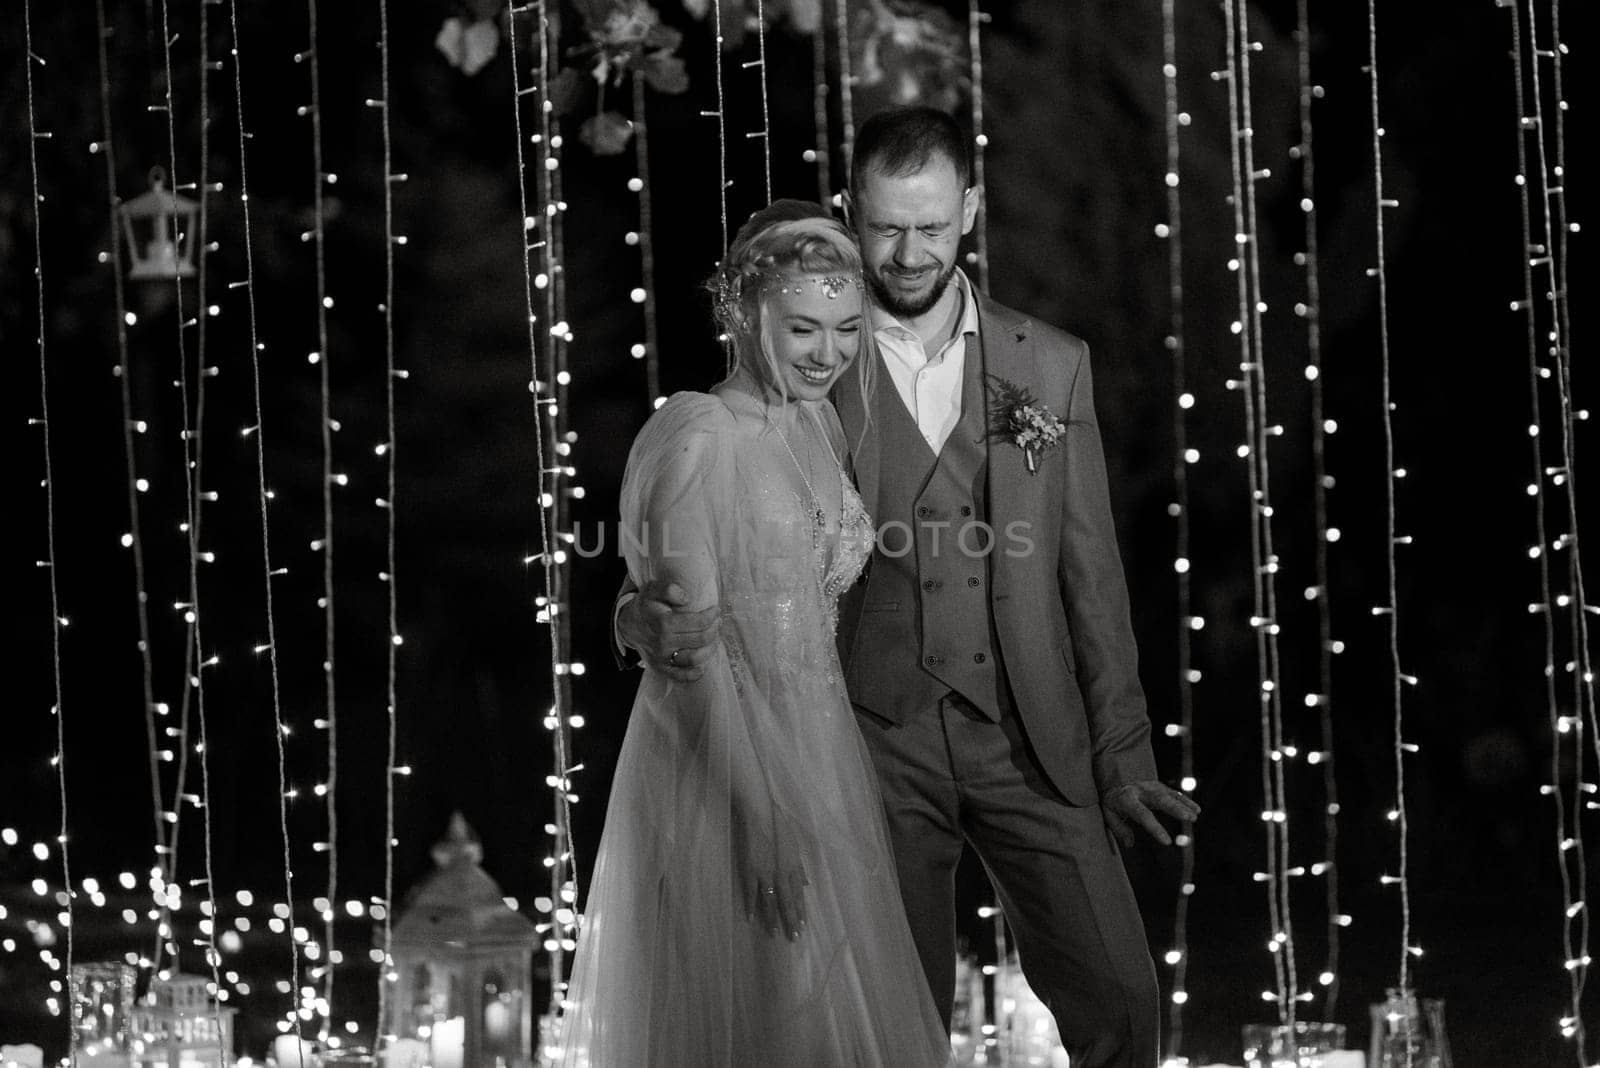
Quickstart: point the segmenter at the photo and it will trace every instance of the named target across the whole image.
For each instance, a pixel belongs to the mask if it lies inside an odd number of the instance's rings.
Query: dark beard
[[[936,280],[928,295],[920,300],[912,301],[903,300],[885,286],[876,272],[868,272],[866,276],[871,295],[878,307],[899,319],[912,319],[927,313],[935,306],[953,279],[956,267],[953,262]]]

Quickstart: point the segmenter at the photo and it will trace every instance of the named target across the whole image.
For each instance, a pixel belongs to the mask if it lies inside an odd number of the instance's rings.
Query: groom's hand
[[[626,645],[638,652],[646,666],[680,682],[691,682],[700,678],[717,641],[719,612],[715,606],[694,612],[686,611],[687,593],[677,584],[658,580],[646,583],[618,612],[617,625],[619,636]]]
[[[1124,784],[1108,793],[1102,801],[1106,822],[1124,848],[1135,846],[1140,831],[1164,845],[1171,845],[1172,839],[1157,817],[1157,813],[1185,822],[1194,820],[1200,813],[1200,806],[1184,793],[1156,780],[1144,780]]]

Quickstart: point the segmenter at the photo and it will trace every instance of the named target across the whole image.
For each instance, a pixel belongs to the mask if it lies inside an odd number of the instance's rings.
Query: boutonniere
[[[1056,446],[1066,431],[1066,424],[1048,407],[1039,403],[1030,390],[991,373],[990,440],[1006,441],[1022,450],[1029,474],[1037,474],[1040,454]]]

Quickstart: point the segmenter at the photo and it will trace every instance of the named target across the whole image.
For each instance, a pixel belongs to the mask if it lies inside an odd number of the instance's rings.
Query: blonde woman
[[[624,545],[632,583],[676,583],[692,608],[718,607],[718,630],[697,680],[678,682],[647,666],[619,759],[564,1016],[564,1064],[616,1068],[703,1066],[941,1065],[951,1053],[905,918],[876,781],[845,690],[835,644],[836,597],[856,580],[873,549],[872,524],[844,469],[846,443],[828,394],[842,375],[867,371],[870,331],[858,250],[847,230],[815,206],[783,200],[755,215],[739,233],[716,277],[717,316],[736,354],[732,373],[709,393],[677,393],[654,414],[633,444],[622,492]]]

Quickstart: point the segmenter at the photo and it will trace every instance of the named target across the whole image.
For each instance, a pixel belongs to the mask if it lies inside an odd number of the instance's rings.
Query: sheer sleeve
[[[681,394],[672,398],[650,419],[635,441],[624,477],[621,518],[623,545],[631,580],[636,588],[658,579],[679,583],[690,599],[689,609],[698,610],[718,603],[712,508],[728,476],[728,466],[720,455],[719,442],[730,415],[714,397]]]
[[[733,417],[720,400],[710,395],[678,394],[657,411],[636,440],[624,480],[622,530],[630,577],[639,585],[654,581],[674,582],[685,591],[688,611],[720,606],[727,615],[720,644],[699,680],[682,684],[647,671],[643,695],[680,729],[678,754],[695,766],[683,768],[679,780],[707,790],[701,812],[726,823],[732,849],[733,893],[748,910],[757,904],[756,893],[784,878],[784,869],[802,867],[786,820],[773,798],[792,795],[793,768],[783,767],[782,755],[754,740],[769,709],[759,692],[745,684],[740,635],[743,563],[752,548],[773,563],[743,517],[739,500],[741,480]]]

